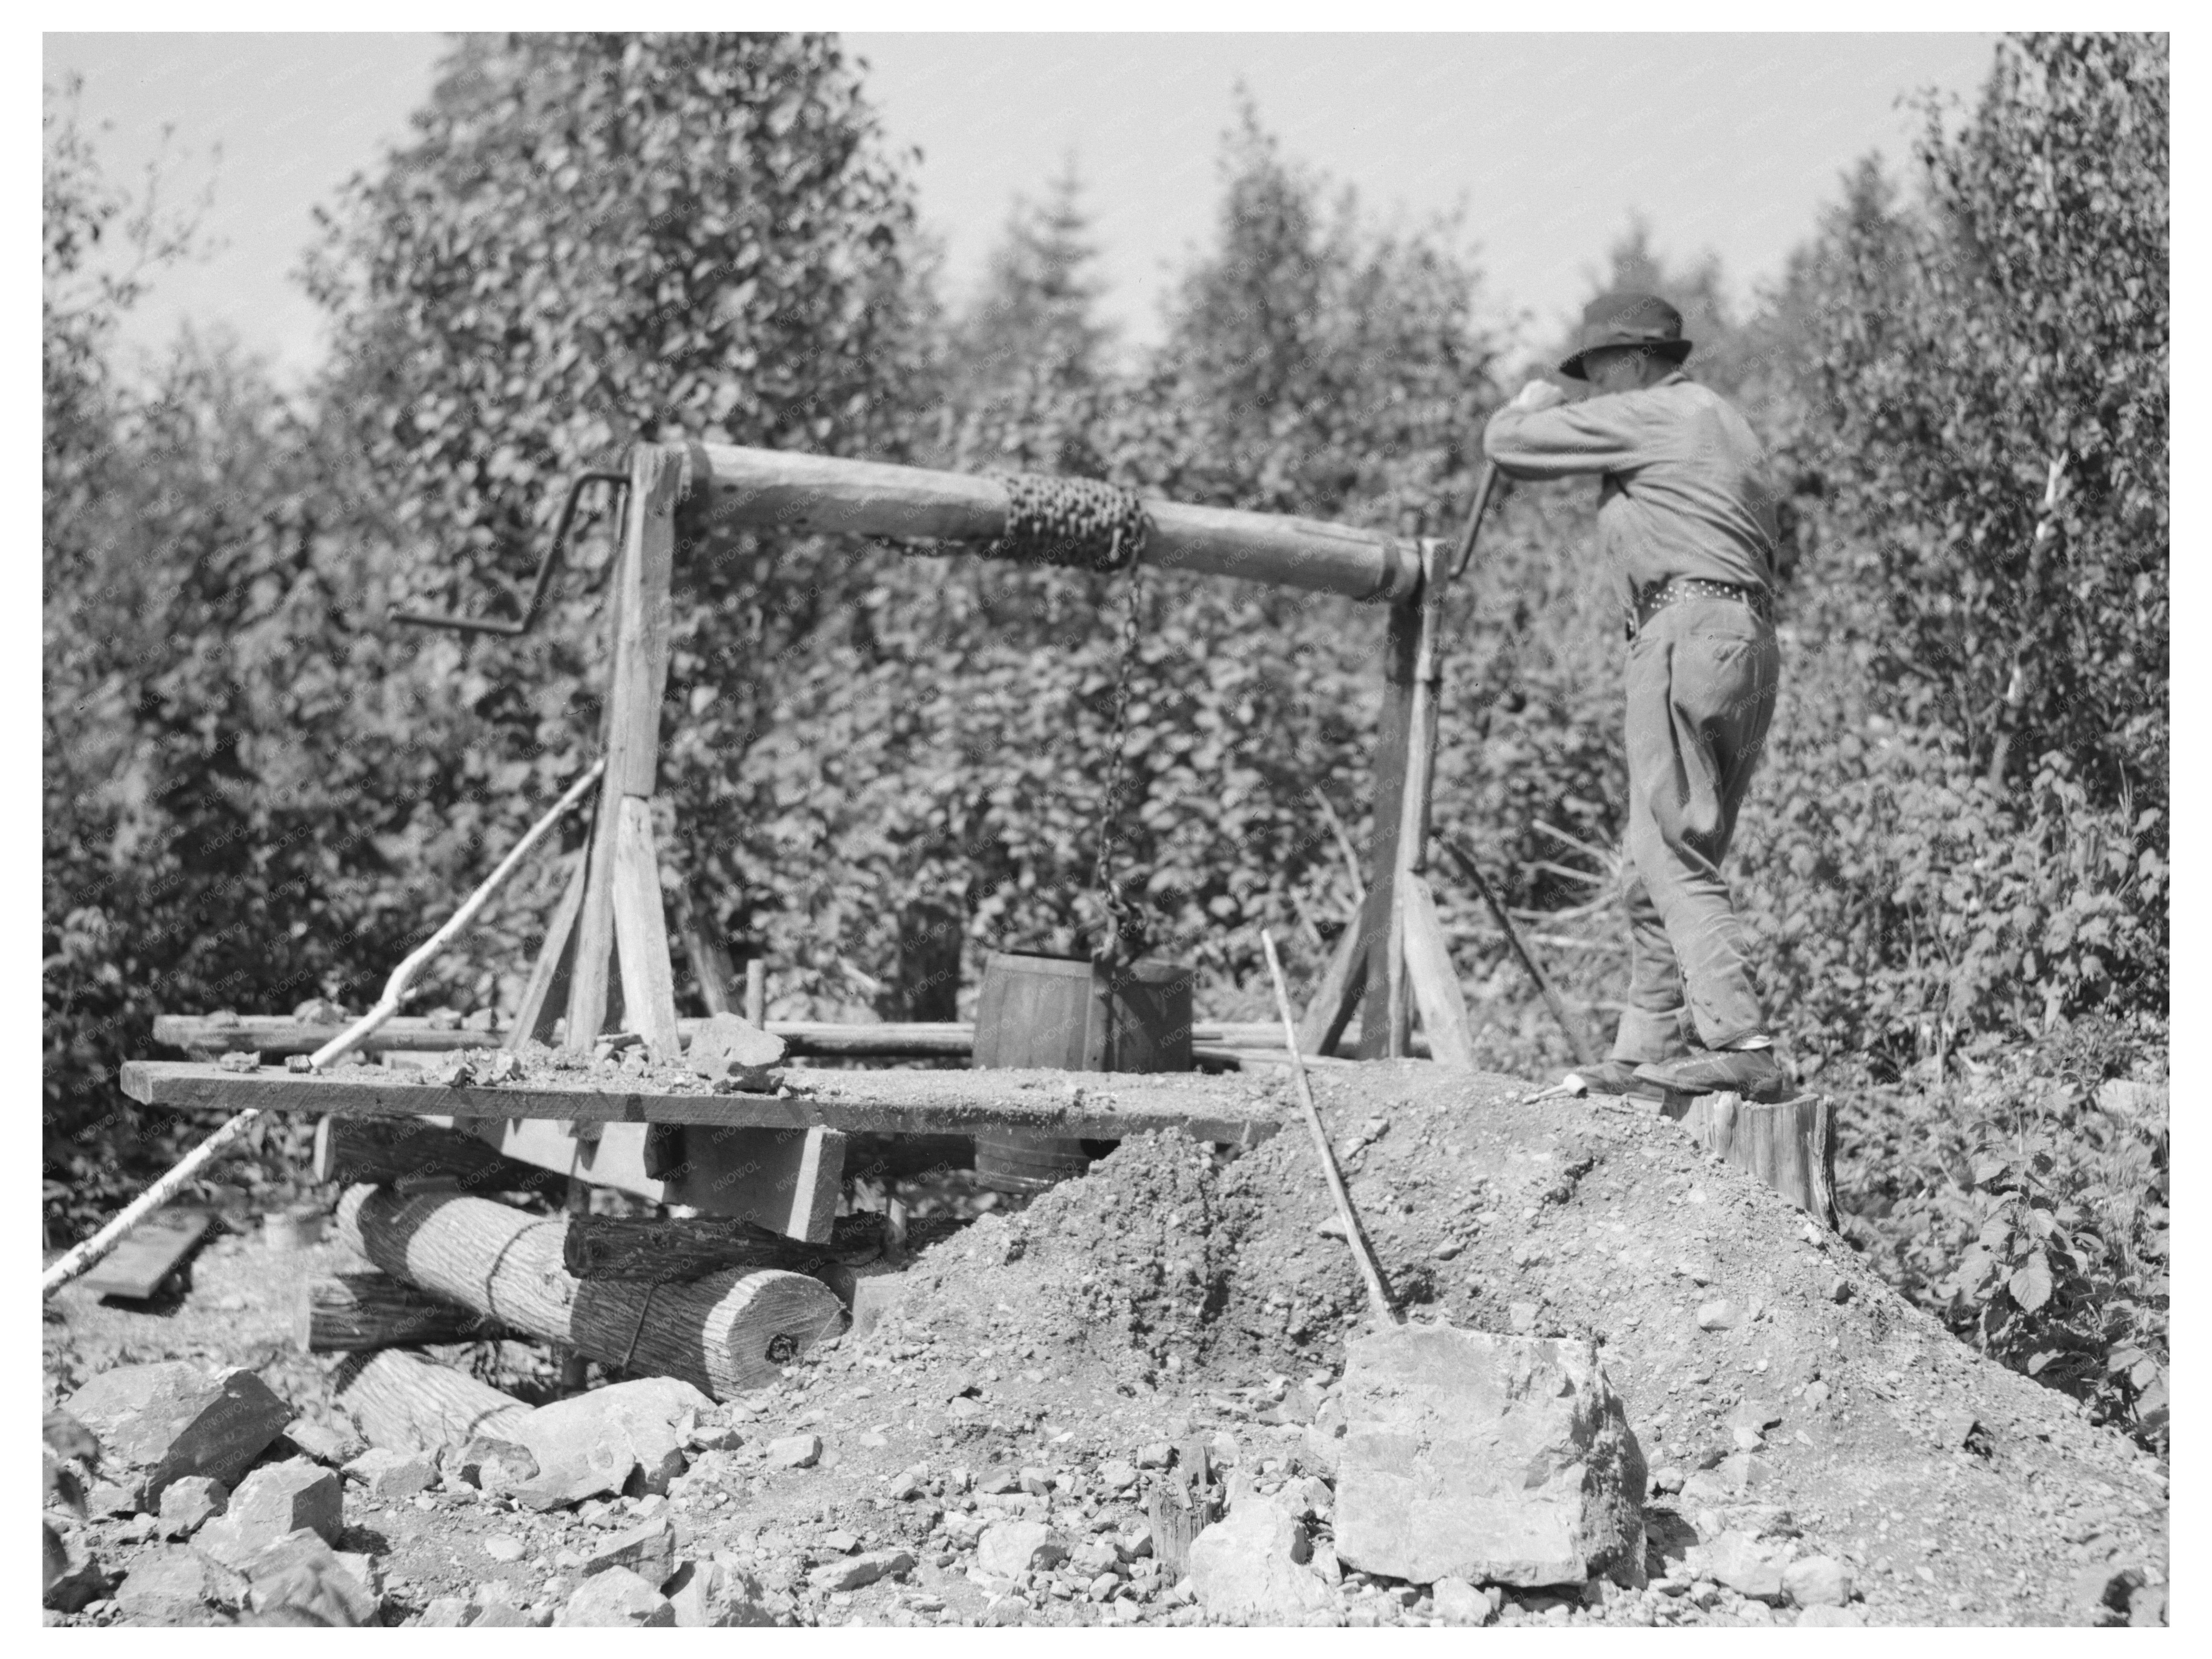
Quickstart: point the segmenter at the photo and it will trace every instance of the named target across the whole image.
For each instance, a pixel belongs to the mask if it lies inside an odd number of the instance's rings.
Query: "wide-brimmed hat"
[[[1656,295],[1636,293],[1614,293],[1600,295],[1584,308],[1580,348],[1559,365],[1559,374],[1575,380],[1585,380],[1583,359],[1592,350],[1608,347],[1638,346],[1678,364],[1689,356],[1693,343],[1681,336],[1682,317],[1674,307]]]

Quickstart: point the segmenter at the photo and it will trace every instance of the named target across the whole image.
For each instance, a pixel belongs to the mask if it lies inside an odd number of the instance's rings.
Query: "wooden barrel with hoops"
[[[1184,1072],[1194,1068],[1191,1039],[1193,969],[1151,959],[1109,968],[1090,958],[995,951],[987,962],[977,1008],[972,1064],[978,1067],[1036,1067],[1096,1072]],[[1114,1144],[1010,1130],[976,1136],[975,1164],[979,1182],[1001,1193],[1028,1195],[1085,1171],[1091,1161]]]

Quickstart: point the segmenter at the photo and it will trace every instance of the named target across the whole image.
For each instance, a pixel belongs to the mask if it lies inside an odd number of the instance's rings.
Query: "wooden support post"
[[[1443,610],[1450,578],[1445,548],[1428,539],[1421,544],[1422,582],[1418,592],[1392,605],[1385,659],[1385,702],[1376,774],[1375,878],[1360,921],[1367,944],[1367,1015],[1363,1026],[1360,1058],[1400,1057],[1411,1053],[1412,1014],[1418,1001],[1434,1056],[1457,1064],[1472,1063],[1464,1000],[1428,890],[1413,887],[1425,868],[1431,823],[1440,709]]]
[[[607,1027],[614,954],[619,950],[625,1022],[641,1032],[656,1060],[679,1059],[665,919],[652,853],[649,807],[657,776],[659,726],[667,672],[675,508],[684,477],[680,452],[641,444],[632,450],[628,515],[612,586],[612,647],[605,725],[607,769],[594,824],[568,1000],[567,1048],[586,1054]]]
[[[1415,747],[1415,674],[1424,611],[1421,589],[1391,605],[1384,651],[1384,697],[1375,773],[1373,878],[1359,921],[1365,969],[1364,1013],[1358,1058],[1401,1057],[1410,1050],[1411,1011],[1405,979],[1398,873],[1407,866],[1401,845],[1407,819],[1407,785],[1417,781],[1409,764]]]
[[[619,810],[614,888],[614,908],[617,950],[625,1005],[650,1056],[657,1062],[672,1064],[682,1059],[682,1044],[678,1030],[673,981],[648,801],[643,795],[624,796]]]
[[[748,960],[746,966],[744,1018],[756,1027],[767,1030],[766,1004],[767,1000],[766,969],[764,961],[757,957]]]

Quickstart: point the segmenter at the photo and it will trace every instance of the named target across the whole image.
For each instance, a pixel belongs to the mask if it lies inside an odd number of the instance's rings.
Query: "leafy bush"
[[[2014,1053],[1945,1085],[1913,1089],[1880,1085],[1848,1088],[1839,1182],[1846,1195],[1845,1232],[1890,1281],[1991,1357],[2084,1401],[2094,1412],[2163,1454],[2170,1428],[2169,1144],[2164,1088],[2113,1078],[2123,1068],[2156,1074],[2165,1030],[2091,1018],[2031,1056]]]

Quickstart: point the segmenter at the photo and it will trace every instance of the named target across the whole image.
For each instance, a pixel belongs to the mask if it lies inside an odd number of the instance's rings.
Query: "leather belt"
[[[1765,588],[1729,584],[1708,579],[1676,576],[1652,585],[1637,595],[1633,618],[1626,624],[1626,637],[1632,641],[1657,611],[1679,600],[1702,598],[1729,599],[1746,605],[1762,622],[1772,623],[1772,603],[1771,592]]]

